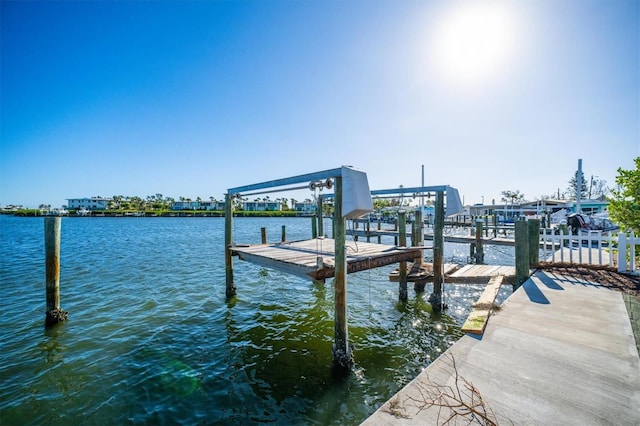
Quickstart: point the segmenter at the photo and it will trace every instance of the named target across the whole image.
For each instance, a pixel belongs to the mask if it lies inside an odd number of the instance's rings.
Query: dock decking
[[[232,253],[242,260],[302,277],[310,277],[315,280],[323,280],[335,276],[335,263],[334,240],[325,238],[278,243],[251,245],[238,245],[232,248]],[[351,241],[347,247],[347,273],[362,271],[404,261],[411,262],[422,255],[422,249],[418,247],[400,247],[371,243]],[[470,283],[487,283],[492,276],[505,275],[505,282],[511,282],[515,276],[515,266],[444,264],[445,282]],[[414,276],[409,265],[408,282],[433,281],[432,265],[425,262],[424,270]],[[392,272],[389,277],[390,281],[395,282],[399,281],[399,274]]]
[[[239,245],[231,248],[232,254],[237,256],[242,260],[291,274],[304,277],[310,277],[315,280],[322,280],[333,277],[335,273],[335,240],[326,238],[314,239],[270,244],[250,245],[245,246]],[[422,256],[422,248],[412,247],[407,248],[363,242],[349,242],[346,249],[347,265],[347,273],[352,273],[404,261],[413,261],[418,257]]]

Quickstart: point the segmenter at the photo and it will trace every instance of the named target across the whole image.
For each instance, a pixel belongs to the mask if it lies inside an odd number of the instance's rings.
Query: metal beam
[[[337,168],[328,170],[317,172],[291,177],[279,179],[238,187],[228,189],[228,194],[236,194],[249,191],[253,191],[262,189],[279,187],[297,184],[306,182],[310,182],[322,180],[333,177],[342,176],[342,168]],[[283,191],[288,190],[285,187]]]

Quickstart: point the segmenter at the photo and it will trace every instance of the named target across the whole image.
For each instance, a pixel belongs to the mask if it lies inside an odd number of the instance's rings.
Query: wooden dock
[[[399,231],[393,230],[381,230],[373,229],[369,230],[363,229],[348,229],[346,234],[360,238],[397,237],[399,236]],[[503,246],[515,246],[515,241],[513,238],[495,237],[484,237],[482,240],[483,244]],[[445,242],[468,244],[477,242],[475,236],[445,236],[443,237]],[[433,234],[425,233],[424,238],[425,241],[433,240]]]
[[[454,283],[467,284],[471,283],[478,284],[478,283],[485,284],[495,277],[500,276],[504,279],[504,283],[513,283],[515,278],[515,266],[487,265],[464,265],[447,263],[443,265],[445,280],[446,283]],[[408,266],[408,282],[433,282],[433,267],[431,263],[425,263],[420,267],[414,264]],[[399,282],[399,270],[396,268],[388,277],[391,282]]]
[[[248,245],[237,245],[231,248],[231,252],[242,260],[298,276],[307,277],[318,280],[334,277],[335,273],[335,240],[326,238],[316,238],[314,239],[270,244]],[[422,248],[410,247],[405,248],[364,242],[350,242],[347,246],[346,254],[347,260],[347,273],[351,273],[366,270],[404,261],[413,261],[422,255]]]

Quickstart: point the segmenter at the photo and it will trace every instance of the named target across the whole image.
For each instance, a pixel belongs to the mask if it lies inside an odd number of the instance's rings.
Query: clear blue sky
[[[1,29],[0,204],[64,205],[67,198],[120,195],[222,198],[227,188],[333,168],[347,163],[367,172],[371,189],[420,185],[422,164],[426,168],[425,184],[456,186],[467,204],[500,199],[502,190],[520,190],[528,200],[565,190],[582,157],[584,172],[614,184],[617,167],[633,168],[633,158],[640,155],[640,4],[637,0],[395,1],[285,1],[1,1]]]

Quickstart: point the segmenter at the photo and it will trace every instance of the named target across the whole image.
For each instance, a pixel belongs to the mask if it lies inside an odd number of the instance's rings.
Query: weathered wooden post
[[[261,243],[263,244],[267,244],[267,238],[266,227],[261,227]]]
[[[311,218],[312,236],[313,240],[314,239],[318,237],[317,226],[317,218],[314,216],[312,216]]]
[[[484,257],[483,244],[482,235],[483,223],[481,218],[478,218],[475,223],[475,233],[476,255],[475,253],[476,264],[484,264]]]
[[[57,324],[67,319],[68,313],[60,308],[60,288],[59,284],[60,272],[60,251],[61,229],[61,217],[46,217],[44,221],[45,247],[46,277],[46,315],[45,324],[48,326]]]
[[[281,242],[286,242],[286,226],[284,225],[282,225],[281,236]]]
[[[434,274],[433,293],[429,296],[429,301],[434,311],[440,311],[445,307],[442,300],[443,270],[443,248],[444,242],[443,238],[444,218],[444,191],[437,191],[436,196],[434,224],[433,255],[433,270]]]
[[[486,215],[485,214],[483,219],[484,221],[484,233],[485,237],[488,237],[489,230],[488,221],[488,216]]]
[[[420,247],[424,247],[424,223],[423,212],[421,208],[420,210],[416,211],[415,219],[416,229],[416,245]],[[415,280],[414,283],[414,291],[418,293],[423,292],[425,288],[427,280]],[[424,252],[422,248],[421,248],[419,256],[414,259],[415,264],[421,267],[424,265]]]
[[[527,222],[524,220],[517,220],[514,222],[515,242],[515,246],[516,280],[514,284],[514,291],[522,285],[529,277],[529,249],[528,226]]]
[[[539,262],[540,231],[540,219],[531,219],[527,220],[528,226],[529,258],[529,265],[532,266]]]
[[[322,195],[318,195],[317,200],[316,214],[317,220],[317,233],[318,237],[323,237],[324,235],[323,222],[323,199]]]
[[[424,247],[424,226],[423,213],[421,209],[416,211],[415,216],[416,232],[415,245],[419,247]],[[423,264],[423,250],[420,251],[420,256],[415,259],[415,264],[422,266]]]
[[[497,236],[498,224],[497,220],[497,216],[494,211],[493,216],[492,214],[493,226],[493,235],[495,239]]]
[[[229,298],[233,297],[236,293],[236,287],[234,283],[232,248],[233,243],[232,236],[232,229],[233,223],[232,219],[233,213],[233,199],[231,194],[225,194],[225,264],[226,286],[226,297]]]
[[[399,264],[399,299],[402,301],[406,301],[408,298],[407,281],[407,262],[402,260]],[[399,243],[401,247],[406,247],[406,213],[403,209],[398,212],[399,234]]]
[[[334,293],[335,303],[334,314],[335,318],[334,329],[333,360],[334,367],[348,368],[353,362],[352,352],[348,342],[347,313],[346,290],[347,267],[345,246],[346,232],[346,221],[342,214],[342,202],[343,198],[342,189],[342,176],[335,176],[334,219],[334,227],[335,237],[334,241],[335,261]]]
[[[380,231],[381,229],[381,220],[379,217],[377,220],[377,230]],[[381,235],[379,232],[377,239],[378,244],[381,244]]]
[[[397,234],[395,234],[398,230],[398,222],[397,217],[396,220],[394,222],[394,245],[398,246],[398,238]]]

